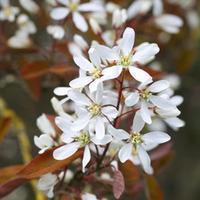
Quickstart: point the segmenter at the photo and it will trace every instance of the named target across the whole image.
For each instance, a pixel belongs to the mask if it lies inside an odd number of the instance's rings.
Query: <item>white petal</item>
[[[177,130],[185,125],[185,122],[182,120],[176,117],[172,117],[174,118],[168,118],[164,120],[168,125],[176,131]]]
[[[142,46],[142,49],[141,47],[139,48],[135,48],[137,49],[135,54],[133,55],[132,60],[133,64],[134,62],[138,62],[142,64],[145,64],[152,60],[159,51],[159,48],[157,44],[153,43],[151,44],[147,44]]]
[[[95,126],[96,138],[99,139],[99,140],[104,138],[105,134],[105,126],[102,118],[98,117],[96,120]]]
[[[69,87],[76,88],[82,88],[89,84],[93,79],[92,77],[88,76],[84,77],[80,77],[75,79],[71,81],[70,81],[69,85],[71,86]]]
[[[112,126],[113,125],[108,125],[108,131],[112,136],[118,140],[125,140],[129,138],[129,134],[125,131],[122,129],[117,129]]]
[[[114,107],[111,106],[107,106],[102,108],[102,113],[110,119],[113,119],[117,117],[118,115],[118,110]]]
[[[86,193],[81,196],[82,200],[97,200],[97,197],[95,195],[88,193]]]
[[[175,107],[175,105],[174,105],[167,100],[163,98],[158,96],[152,95],[150,98],[150,100],[153,104],[159,108],[166,110],[174,109]]]
[[[67,95],[68,91],[72,88],[66,87],[59,87],[55,88],[53,92],[55,93],[53,94],[56,94],[58,96],[63,96]]]
[[[144,127],[145,123],[141,116],[140,111],[137,111],[135,114],[133,121],[132,130],[135,132],[140,132]]]
[[[130,106],[128,107],[133,106],[137,103],[138,103],[139,99],[139,95],[138,92],[134,92],[130,94],[130,96],[129,94],[125,100],[125,101],[126,106]]]
[[[85,71],[89,71],[93,69],[94,67],[92,63],[90,62],[84,57],[80,55],[81,56],[75,56],[73,57],[74,61],[76,64],[77,65],[82,69]]]
[[[135,39],[135,31],[131,28],[127,27],[129,28],[126,28],[123,34],[122,40],[120,42],[120,46],[119,44],[121,51],[122,49],[123,55],[124,55],[128,56],[131,52],[132,51]]]
[[[147,146],[149,143],[161,144],[166,142],[170,140],[172,138],[169,135],[163,132],[157,131],[152,131],[154,132],[150,132],[143,135],[142,138],[145,144],[146,142]]]
[[[68,16],[69,12],[70,12],[68,8],[60,7],[56,8],[54,8],[51,12],[50,14],[53,19],[55,20],[59,20],[63,19]]]
[[[94,50],[96,49],[92,47],[91,49],[90,47],[88,54],[89,52],[89,56],[91,61],[94,65],[95,67],[99,67],[101,64],[101,60],[98,54],[97,50]]]
[[[132,144],[130,143],[126,144],[119,150],[118,156],[121,162],[123,163],[127,161],[131,157],[132,149]]]
[[[102,82],[101,79],[97,79],[95,80],[89,84],[89,88],[91,93],[95,92],[96,90],[97,92],[97,89],[100,83]]]
[[[152,78],[148,73],[143,70],[136,67],[131,66],[130,68],[129,66],[129,71],[133,78],[135,78],[137,81],[142,82],[147,82],[152,80]]]
[[[85,97],[87,96],[82,93],[78,91],[74,91],[72,90],[68,92],[68,96],[71,100],[80,105],[85,105],[87,106],[91,104],[90,100],[88,99],[90,98]]]
[[[142,146],[138,146],[138,156],[141,162],[142,166],[144,170],[147,174],[153,174],[153,168],[151,166],[151,161],[149,156],[145,150],[144,150]]]
[[[122,66],[111,66],[113,67],[108,67],[102,71],[102,73],[104,76],[110,78],[108,79],[113,79],[119,77],[120,73],[121,75],[122,70]]]
[[[101,83],[102,84],[99,83],[97,87],[96,93],[95,96],[95,101],[97,104],[101,104],[102,103],[103,95],[103,84]]]
[[[77,131],[79,131],[85,128],[88,124],[91,117],[91,116],[92,115],[89,114],[85,115],[86,116],[80,118],[74,122],[72,126],[72,130]]]
[[[76,12],[74,12],[72,16],[73,17],[73,21],[75,25],[80,31],[85,32],[88,30],[88,26],[85,19],[84,18],[80,13]]]
[[[62,140],[63,142],[68,144],[69,143],[73,142],[74,140],[73,136],[74,137],[76,134],[77,136],[77,133],[75,134],[74,135],[70,129],[68,133],[63,133],[60,138],[61,138],[61,142]]]
[[[42,114],[39,118],[38,116],[36,123],[38,127],[41,131],[41,132],[54,136],[55,134],[55,130],[48,119],[45,114]]]
[[[182,96],[178,95],[174,96],[170,99],[170,102],[176,106],[178,106],[182,104],[184,100],[184,98]]]
[[[82,163],[82,172],[84,173],[85,172],[85,168],[89,162],[91,158],[91,154],[88,146],[87,144],[84,149],[84,151]]]
[[[150,112],[146,103],[147,102],[142,102],[141,105],[140,113],[142,118],[146,123],[151,124],[152,122]]]
[[[96,3],[91,3],[93,2],[89,3],[84,3],[80,5],[79,4],[78,10],[84,12],[102,12],[103,11],[103,7],[100,5]]]
[[[168,88],[169,88],[170,84],[168,81],[164,80],[159,80],[161,81],[157,81],[152,84],[148,87],[148,89],[150,92],[157,93],[162,91]]]
[[[68,118],[58,116],[58,117],[55,118],[55,122],[58,127],[64,132],[69,131],[70,127],[72,123]]]
[[[73,142],[75,143],[71,143],[58,148],[59,149],[54,150],[53,155],[53,157],[57,160],[63,160],[71,156],[79,149],[80,145],[78,142]]]
[[[113,138],[112,137],[111,135],[105,135],[104,138],[103,138],[100,140],[95,137],[91,138],[91,141],[97,145],[105,145],[111,142]]]

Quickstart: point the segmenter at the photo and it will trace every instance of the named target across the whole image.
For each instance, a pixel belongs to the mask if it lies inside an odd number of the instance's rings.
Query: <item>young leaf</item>
[[[82,153],[82,151],[81,150],[76,152],[75,154],[68,158],[67,159],[58,161],[53,158],[52,154],[55,149],[50,149],[42,154],[38,155],[29,163],[17,174],[19,177],[27,179],[33,179],[41,176],[47,173],[53,172],[67,166],[68,165],[73,161],[78,158],[81,157]]]
[[[125,189],[125,184],[123,175],[119,170],[115,170],[114,173],[113,188],[114,197],[117,199],[119,199],[123,193]]]

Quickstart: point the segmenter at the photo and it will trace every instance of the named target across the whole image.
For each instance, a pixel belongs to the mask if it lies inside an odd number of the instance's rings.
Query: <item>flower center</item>
[[[121,65],[125,67],[126,67],[130,66],[131,62],[131,56],[129,55],[127,56],[121,56],[119,63]]]
[[[93,104],[88,107],[88,111],[94,116],[96,116],[100,114],[101,112],[101,106],[97,104]]]
[[[74,138],[74,140],[80,143],[82,145],[80,146],[84,146],[90,143],[90,136],[88,132],[86,131],[81,131],[79,136]]]
[[[78,4],[76,3],[70,2],[69,5],[70,10],[73,12],[77,11],[78,8]]]
[[[102,75],[102,71],[100,69],[96,68],[94,68],[90,73],[93,78],[96,79],[100,78]]]
[[[132,132],[130,135],[130,140],[129,138],[130,141],[134,146],[142,143],[143,142],[141,136],[141,134],[136,132]]]
[[[152,93],[147,90],[144,90],[139,93],[141,94],[139,94],[141,99],[148,101],[152,94]]]
[[[11,7],[5,7],[3,11],[4,15],[7,17],[11,16],[12,15],[12,11]]]

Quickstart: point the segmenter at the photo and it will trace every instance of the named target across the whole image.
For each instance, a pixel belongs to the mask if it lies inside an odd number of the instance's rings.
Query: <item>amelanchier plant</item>
[[[53,107],[58,116],[54,117],[43,114],[37,119],[37,125],[43,134],[34,137],[34,143],[40,149],[39,154],[27,165],[17,172],[15,178],[0,187],[0,196],[7,194],[15,188],[30,179],[38,178],[38,189],[42,191],[50,198],[76,200],[74,199],[89,200],[132,199],[142,190],[146,191],[147,198],[153,200],[162,199],[162,194],[153,175],[159,172],[162,165],[169,156],[171,134],[171,129],[176,130],[185,125],[183,121],[177,117],[182,113],[177,107],[182,103],[183,99],[180,95],[174,95],[174,91],[179,83],[178,75],[171,75],[161,70],[161,64],[152,62],[160,50],[158,44],[145,41],[134,43],[137,31],[134,27],[143,16],[148,21],[147,28],[150,24],[156,29],[160,29],[169,35],[178,33],[184,21],[176,15],[167,13],[162,0],[134,0],[126,10],[116,3],[95,0],[91,1],[67,0],[50,0],[45,3],[55,24],[47,26],[47,32],[53,37],[55,41],[65,39],[67,33],[65,29],[66,22],[73,22],[75,32],[72,31],[73,41],[67,44],[76,67],[79,71],[79,76],[69,82],[69,86],[55,87],[54,94],[59,97],[52,97],[51,102]],[[12,47],[19,47],[24,44],[28,44],[29,35],[37,32],[27,16],[21,16],[17,21],[21,30],[7,42]],[[0,20],[14,21],[20,11],[5,1],[0,12]],[[87,33],[91,28],[98,40],[88,40]],[[163,34],[162,40],[166,43],[169,38]],[[177,3],[174,1],[169,1],[166,5]],[[27,40],[18,44],[18,36],[20,41]],[[80,36],[78,31],[83,32]],[[153,198],[157,195],[157,199]]]

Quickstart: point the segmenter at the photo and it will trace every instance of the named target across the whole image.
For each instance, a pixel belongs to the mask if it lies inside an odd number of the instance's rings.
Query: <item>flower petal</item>
[[[158,93],[168,88],[169,88],[170,84],[168,81],[164,80],[159,80],[161,81],[157,81],[150,85],[148,88],[149,91],[154,93]]]
[[[121,162],[123,163],[127,161],[131,157],[132,149],[132,144],[130,143],[126,144],[119,150],[118,156]]]
[[[111,135],[105,135],[104,138],[103,138],[100,140],[95,137],[91,138],[91,140],[94,144],[99,145],[105,145],[111,142],[113,138],[112,137]]]
[[[172,138],[169,135],[163,132],[159,131],[152,131],[154,132],[150,132],[143,135],[142,138],[145,144],[146,142],[147,146],[149,143],[161,144],[166,142],[170,140]]]
[[[164,120],[172,129],[176,131],[177,130],[185,125],[185,122],[182,120],[176,117],[174,117],[165,119]]]
[[[88,30],[88,26],[85,19],[84,18],[80,13],[76,12],[74,12],[72,16],[73,20],[73,21],[75,25],[80,31],[85,32]]]
[[[113,119],[117,117],[118,115],[118,111],[115,107],[109,106],[104,107],[102,109],[102,113],[110,119],[112,120]]]
[[[70,11],[68,8],[60,7],[56,7],[58,8],[54,8],[51,12],[50,14],[52,19],[56,20],[60,20],[63,19],[68,16],[68,15]]]
[[[100,117],[99,116],[96,120],[95,126],[96,138],[100,140],[104,138],[105,134],[105,126],[102,118]]]
[[[148,73],[143,70],[136,67],[130,66],[129,69],[129,71],[133,78],[135,78],[137,81],[142,82],[148,82],[152,80],[152,78]]]
[[[133,106],[137,103],[138,103],[139,99],[139,95],[138,92],[134,92],[130,94],[129,94],[125,100],[125,102],[126,106],[130,106],[128,107]]]
[[[119,45],[121,50],[122,50],[123,55],[128,56],[131,52],[133,48],[135,39],[135,31],[131,28],[127,27],[129,28],[126,28],[123,34],[122,40],[120,41],[120,45]]]
[[[145,123],[141,116],[140,110],[139,112],[138,110],[135,114],[133,121],[132,130],[135,132],[140,132],[144,127]]]
[[[87,144],[84,149],[83,157],[82,164],[82,172],[84,173],[85,172],[85,168],[89,162],[91,158],[91,154],[88,146]]]
[[[99,4],[90,2],[88,3],[84,3],[80,5],[79,4],[78,10],[84,12],[100,12],[104,11],[103,7]]]
[[[125,131],[122,129],[117,129],[112,126],[113,125],[108,125],[108,131],[115,139],[120,140],[125,140],[129,138],[129,134]]]
[[[146,102],[141,102],[141,106],[140,113],[142,118],[146,123],[151,124],[152,122],[150,112],[149,110]]]
[[[72,127],[71,125],[72,130],[77,131],[79,131],[85,128],[88,124],[91,117],[92,116],[88,113],[89,114],[84,115],[84,117],[81,117],[76,120],[72,125]]]
[[[69,87],[76,88],[82,88],[89,84],[93,79],[91,76],[88,76],[84,77],[79,77],[71,81],[70,81],[69,85],[71,86]]]
[[[104,76],[106,80],[106,78],[109,79],[113,79],[119,77],[120,73],[121,75],[122,70],[122,66],[111,66],[113,67],[108,67],[103,70],[102,73]]]
[[[88,99],[90,98],[85,97],[87,96],[82,93],[78,91],[77,91],[72,90],[68,92],[68,96],[71,100],[80,105],[84,105],[87,106],[91,104],[90,100]]]
[[[55,150],[54,149],[53,156],[56,160],[63,160],[71,156],[79,149],[80,145],[78,142],[73,142],[75,143],[72,143],[62,146]]]
[[[140,160],[142,166],[144,170],[147,174],[153,174],[153,168],[151,166],[151,162],[150,158],[148,154],[141,145],[139,146],[138,147],[138,156]]]
[[[177,107],[171,103],[169,103],[171,102],[163,98],[158,96],[152,95],[150,98],[150,100],[153,104],[159,108],[166,110],[171,110],[175,108]]]
[[[84,57],[80,55],[79,56],[75,56],[73,57],[74,61],[76,64],[77,65],[83,70],[85,71],[89,71],[93,69],[94,67],[92,63],[90,62]]]
[[[91,61],[95,66],[95,67],[99,67],[101,64],[101,60],[99,55],[98,54],[97,50],[94,48],[92,47],[90,48],[88,54],[89,52],[89,56]]]

